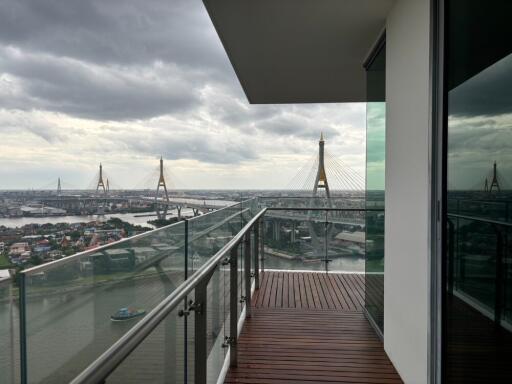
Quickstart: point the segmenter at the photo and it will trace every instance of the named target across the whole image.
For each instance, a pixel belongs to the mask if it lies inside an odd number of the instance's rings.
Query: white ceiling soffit
[[[365,72],[362,65],[371,48],[384,28],[387,14],[395,0],[203,0],[209,14],[250,103],[283,103],[358,102],[365,101]]]

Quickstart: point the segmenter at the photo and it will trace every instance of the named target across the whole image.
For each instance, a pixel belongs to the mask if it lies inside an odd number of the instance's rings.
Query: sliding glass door
[[[510,22],[512,11],[512,1],[445,0],[445,88],[446,112],[445,127],[446,211],[444,221],[446,243],[443,252],[444,284],[443,291],[443,383],[499,383],[512,382],[512,137],[512,36]]]

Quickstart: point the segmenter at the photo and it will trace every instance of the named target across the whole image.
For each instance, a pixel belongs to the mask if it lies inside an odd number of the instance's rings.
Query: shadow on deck
[[[369,324],[363,313],[364,297],[364,277],[360,275],[289,272],[265,272],[262,276],[260,288],[254,295],[252,317],[247,319],[238,342],[238,366],[229,370],[225,383],[300,383],[403,383],[384,351],[382,343]]]

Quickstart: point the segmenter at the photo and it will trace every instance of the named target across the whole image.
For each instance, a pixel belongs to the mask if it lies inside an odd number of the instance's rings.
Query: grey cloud
[[[49,110],[97,120],[117,120],[144,119],[162,115],[185,112],[199,105],[199,91],[208,85],[218,84],[240,95],[241,90],[224,51],[200,0],[90,0],[1,0],[0,5],[0,72],[14,77],[22,92],[3,98],[0,87],[0,101],[4,107]]]
[[[68,135],[63,131],[58,129],[48,122],[37,118],[28,118],[22,114],[17,114],[7,113],[5,109],[0,109],[0,133],[18,133],[23,130],[32,134],[49,143],[66,142],[68,139]]]
[[[177,137],[170,135],[165,135],[143,140],[137,140],[126,143],[133,150],[152,155],[156,153],[160,154],[166,158],[171,160],[182,159],[192,159],[204,162],[220,164],[237,164],[241,162],[258,158],[256,153],[251,146],[238,142],[209,137],[202,137],[198,135]]]
[[[339,132],[330,122],[322,122],[315,118],[323,108],[312,105],[292,106],[248,105],[206,12],[201,0],[43,0],[4,0],[0,4],[0,71],[13,76],[21,91],[15,95],[2,95],[0,83],[0,102],[4,107],[28,110],[36,109],[60,112],[73,116],[99,120],[142,120],[168,114],[200,114],[199,108],[207,112],[208,118],[247,133],[258,130],[264,134],[291,136],[307,139],[316,138],[320,130],[333,137]],[[204,89],[214,90],[205,95]]]
[[[302,105],[298,107],[294,105],[252,105],[248,108],[242,101],[238,99],[236,94],[231,94],[228,90],[224,90],[221,94],[216,96],[207,102],[209,115],[230,126],[235,127],[246,132],[258,130],[266,134],[301,138],[306,139],[318,139],[320,131],[322,131],[332,138],[339,135],[339,130],[334,128],[332,125],[335,121],[331,120],[326,123],[318,120],[318,117],[323,114],[316,106],[310,105]]]
[[[269,133],[288,136],[294,136],[302,138],[315,140],[319,138],[319,133],[322,132],[331,138],[340,135],[338,131],[332,127],[327,125],[323,125],[315,120],[313,116],[308,117],[287,113],[283,113],[266,120],[257,123],[257,128]]]
[[[463,151],[476,151],[484,153],[505,151],[507,152],[512,150],[512,126],[504,127],[498,127],[493,124],[482,126],[480,122],[462,124],[460,129],[449,131],[449,149],[451,154]],[[487,120],[488,122],[493,120]]]
[[[4,49],[0,61],[0,69],[16,77],[25,91],[30,96],[32,103],[26,103],[26,96],[21,97],[16,106],[15,99],[6,100],[5,103],[20,109],[42,109],[60,112],[75,116],[95,119],[116,120],[142,119],[169,113],[183,112],[199,104],[198,90],[194,88],[193,79],[178,69],[163,70],[155,69],[148,75],[141,71],[133,71],[123,68],[104,68],[85,64],[76,60],[57,58],[51,56],[20,53],[10,49]]]
[[[481,72],[449,92],[449,111],[451,116],[494,116],[502,114],[512,113],[512,90],[510,86],[512,83],[512,54],[511,54]]]
[[[7,45],[15,45],[31,51],[39,51],[58,56],[70,57],[95,63],[128,65],[137,64],[145,65],[156,60],[203,68],[208,67],[224,72],[230,72],[225,54],[220,48],[220,44],[213,28],[208,25],[209,20],[201,0],[86,0],[3,0],[0,6],[0,41]]]
[[[104,135],[105,127],[102,127],[98,141],[104,147],[115,147],[117,151],[154,156],[158,155],[170,160],[188,159],[202,162],[218,164],[236,164],[259,158],[256,147],[249,138],[241,135],[231,138],[227,135],[184,126],[177,122],[165,122],[134,130],[129,130],[119,126]],[[161,129],[162,126],[168,126],[168,129]]]

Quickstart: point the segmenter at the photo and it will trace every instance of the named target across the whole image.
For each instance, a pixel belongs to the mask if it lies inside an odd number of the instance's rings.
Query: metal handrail
[[[40,265],[25,269],[21,273],[25,275],[30,275],[48,270],[71,262],[76,259],[94,254],[102,251],[122,244],[126,242],[129,242],[152,236],[159,232],[166,230],[172,227],[176,227],[180,225],[184,225],[185,221],[179,221],[160,228],[155,229],[129,237],[85,251],[79,252],[69,256]],[[224,207],[193,218],[187,219],[185,220],[191,221],[223,210],[228,209],[247,202],[252,199],[249,199],[244,201],[232,204]]]
[[[291,208],[281,207],[266,207],[268,211],[330,211],[363,212],[382,212],[386,210],[383,208],[331,208],[325,207],[327,208],[314,207],[310,208],[306,207],[295,207]]]
[[[479,217],[456,214],[454,214],[448,213],[447,216],[450,217],[468,220],[476,221],[490,224],[503,226],[508,227],[512,227],[512,223],[498,220],[488,219]]]
[[[187,295],[212,274],[219,263],[223,261],[230,253],[236,247],[241,243],[245,236],[263,216],[267,209],[263,208],[224,246],[188,279],[152,310],[147,315],[125,334],[83,371],[71,382],[72,384],[95,383],[99,383],[105,380],[158,325],[181,303],[186,299]]]
[[[277,200],[284,199],[282,200],[289,199],[315,199],[319,200],[324,199],[325,201],[325,197],[321,196],[314,196],[308,195],[306,196],[300,195],[298,196],[257,196],[258,199],[273,199]],[[335,198],[346,199],[346,196],[342,195],[334,195],[330,198]],[[361,193],[365,193],[362,190]]]

